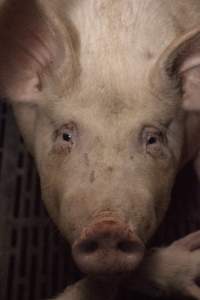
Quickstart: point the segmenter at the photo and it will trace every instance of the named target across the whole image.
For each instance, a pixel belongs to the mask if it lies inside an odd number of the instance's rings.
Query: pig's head
[[[108,36],[113,34],[114,27],[106,25],[101,29],[89,24],[85,29],[73,24],[58,8],[54,1],[44,1],[39,4],[34,1],[20,0],[7,0],[2,10],[0,22],[0,81],[1,95],[10,99],[25,141],[36,161],[40,177],[43,197],[49,212],[61,231],[71,244],[74,257],[81,270],[88,273],[114,273],[132,271],[139,263],[143,257],[144,245],[155,231],[163,217],[169,204],[171,189],[179,166],[184,138],[184,115],[181,110],[182,97],[196,97],[189,85],[196,84],[196,75],[199,71],[200,54],[197,45],[199,33],[194,32],[169,47],[160,58],[140,57],[133,45],[127,31],[114,35],[112,46]],[[191,52],[191,42],[197,47]]]

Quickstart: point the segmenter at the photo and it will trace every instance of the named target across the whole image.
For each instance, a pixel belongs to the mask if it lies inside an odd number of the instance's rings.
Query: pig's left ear
[[[63,63],[65,52],[65,48],[63,42],[65,39],[54,23],[55,19],[54,16],[49,17],[41,5],[43,1],[33,0],[5,0],[4,4],[0,9],[0,96],[10,99],[12,101],[26,103],[36,103],[41,97],[44,86],[44,79],[47,73],[51,71],[56,72]]]
[[[200,110],[200,27],[186,34],[182,37],[171,44],[163,54],[160,59],[158,65],[154,71],[156,70],[155,78],[160,86],[164,90],[169,93],[170,88],[176,90],[182,99],[183,107],[188,110]]]

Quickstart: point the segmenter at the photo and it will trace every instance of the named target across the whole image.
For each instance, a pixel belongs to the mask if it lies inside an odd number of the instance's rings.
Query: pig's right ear
[[[158,87],[167,93],[171,90],[176,90],[176,91],[182,99],[182,103],[184,108],[190,110],[200,110],[200,27],[186,34],[171,44],[163,54],[160,59],[154,73],[154,78]]]
[[[45,14],[45,10],[38,4],[38,0],[5,0],[5,2],[1,8],[0,13],[0,96],[10,99],[12,101],[26,103],[36,103],[40,98],[44,87],[43,84],[43,78],[50,69],[54,71],[59,68],[65,55],[65,48],[62,41],[64,40],[57,28],[51,21],[49,17]]]

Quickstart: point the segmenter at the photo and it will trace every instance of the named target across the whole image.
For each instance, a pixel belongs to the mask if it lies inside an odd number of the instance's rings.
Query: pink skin
[[[140,0],[132,1],[127,0],[95,2],[91,0],[85,2],[65,0],[61,2],[44,0],[8,0],[3,2],[0,18],[0,90],[2,95],[10,99],[23,136],[36,161],[41,181],[43,197],[50,214],[72,247],[74,257],[81,269],[90,274],[109,274],[134,271],[144,257],[144,246],[158,227],[169,205],[171,191],[175,177],[181,164],[194,156],[200,146],[191,142],[198,135],[200,124],[198,116],[184,112],[180,106],[198,108],[199,82],[199,31],[200,5],[194,0],[169,2]],[[168,278],[163,270],[159,270],[155,277]],[[194,270],[196,260],[192,258],[191,273],[196,276]],[[185,23],[191,24],[192,21],[195,29],[186,28]],[[147,28],[144,21],[151,19],[151,24]],[[177,23],[172,17],[172,13],[178,17]],[[174,274],[182,268],[178,265]],[[171,255],[163,255],[169,260]],[[182,18],[183,7],[186,13]],[[159,16],[160,25],[156,21]]]

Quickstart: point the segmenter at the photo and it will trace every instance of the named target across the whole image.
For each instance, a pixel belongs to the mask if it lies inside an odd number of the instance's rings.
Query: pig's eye
[[[72,149],[75,144],[77,137],[77,129],[76,125],[72,122],[69,123],[64,125],[55,132],[55,140],[54,149],[56,152],[70,153]]]
[[[72,134],[68,132],[64,132],[62,135],[62,139],[67,142],[70,142],[72,139]]]
[[[143,141],[147,153],[150,154],[157,156],[161,155],[164,147],[164,145],[166,142],[166,140],[164,134],[161,130],[154,128],[145,128],[143,132]]]
[[[147,139],[147,145],[151,145],[155,144],[159,141],[159,137],[155,135],[154,137],[154,135],[150,135]]]

